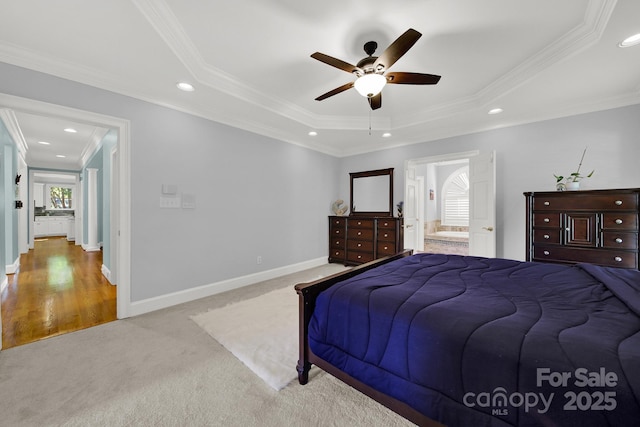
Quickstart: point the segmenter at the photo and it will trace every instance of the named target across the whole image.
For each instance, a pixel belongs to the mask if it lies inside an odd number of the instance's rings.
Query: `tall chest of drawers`
[[[355,265],[371,261],[375,259],[394,254],[403,250],[403,223],[402,218],[388,217],[370,217],[354,216],[350,217],[338,216],[329,216],[329,262]]]
[[[526,260],[571,264],[581,262],[624,268],[636,269],[640,268],[639,253],[639,223],[640,189],[622,189],[618,190],[600,190],[557,192],[526,192]]]

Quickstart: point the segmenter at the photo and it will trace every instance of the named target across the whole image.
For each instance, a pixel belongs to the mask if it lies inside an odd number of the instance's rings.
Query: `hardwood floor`
[[[116,320],[116,287],[110,284],[101,273],[102,252],[86,252],[72,242],[68,242],[65,238],[51,238],[35,240],[34,249],[21,256],[19,272],[8,276],[8,286],[2,293],[2,344],[4,349],[25,344],[45,338],[78,330]]]

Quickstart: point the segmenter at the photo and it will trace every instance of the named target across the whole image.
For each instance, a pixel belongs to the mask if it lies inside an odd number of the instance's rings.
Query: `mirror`
[[[351,173],[350,174],[351,180],[350,193],[351,191],[350,215],[385,216],[393,216],[393,168]]]

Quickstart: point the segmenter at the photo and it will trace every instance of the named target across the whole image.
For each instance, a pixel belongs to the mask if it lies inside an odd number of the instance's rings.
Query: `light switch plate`
[[[159,204],[160,208],[180,208],[181,204],[181,202],[180,197],[167,197],[161,196],[160,198],[160,202]]]

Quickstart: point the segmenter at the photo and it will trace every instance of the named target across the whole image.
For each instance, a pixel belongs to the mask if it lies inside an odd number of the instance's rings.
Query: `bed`
[[[297,367],[299,383],[308,383],[311,364],[316,365],[418,425],[481,426],[625,426],[640,422],[640,272],[585,264],[565,265],[427,253],[416,254],[406,251],[314,282],[296,285],[300,303],[300,353]]]

